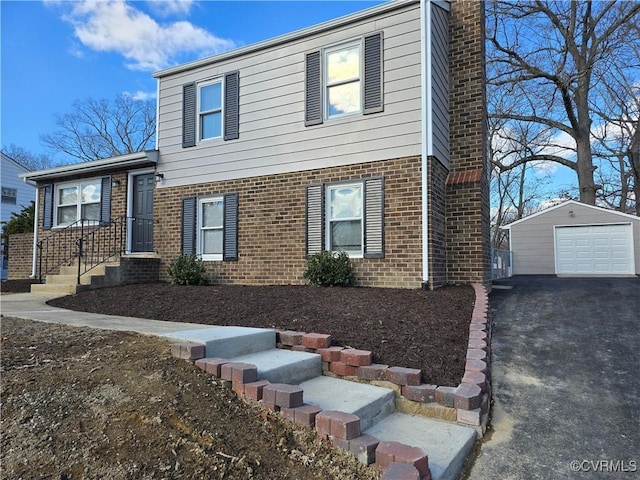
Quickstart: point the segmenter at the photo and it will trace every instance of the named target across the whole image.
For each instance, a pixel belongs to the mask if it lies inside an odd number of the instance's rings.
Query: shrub
[[[344,252],[337,253],[326,251],[322,251],[308,258],[305,271],[303,276],[310,281],[312,285],[319,286],[351,286],[353,283],[353,270],[348,255]]]
[[[180,285],[204,285],[208,283],[208,277],[204,263],[201,259],[194,255],[180,255],[172,260],[169,265],[167,270],[170,277],[171,277],[172,283]]]

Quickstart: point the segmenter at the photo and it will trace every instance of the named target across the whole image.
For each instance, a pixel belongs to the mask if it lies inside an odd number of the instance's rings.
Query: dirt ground
[[[157,338],[130,333],[61,326],[3,317],[1,321],[1,474],[3,479],[200,479],[204,478],[237,480],[254,479],[351,479],[374,480],[381,476],[374,468],[361,465],[354,457],[320,440],[311,429],[299,427],[256,405],[247,403],[190,363],[170,357],[168,342]]]
[[[85,292],[49,301],[51,305],[74,310],[171,321],[286,329],[307,332],[331,334],[334,345],[345,345],[373,352],[375,362],[389,365],[421,369],[423,382],[439,385],[458,386],[464,373],[469,325],[475,299],[474,290],[469,286],[451,286],[432,291],[412,289],[342,288],[319,288],[307,286],[181,286],[164,283],[153,283],[105,288]]]

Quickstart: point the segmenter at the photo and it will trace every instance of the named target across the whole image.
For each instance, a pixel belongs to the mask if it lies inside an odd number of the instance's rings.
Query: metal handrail
[[[38,252],[38,279],[41,284],[44,276],[54,271],[77,256],[77,253],[74,247],[76,239],[78,238],[78,230],[80,230],[80,236],[84,236],[85,228],[91,227],[98,228],[94,225],[89,225],[89,220],[85,219],[80,219],[54,232],[48,236],[38,241],[36,245]]]
[[[127,230],[130,221],[145,222],[153,224],[153,220],[122,216],[108,222],[99,222],[83,219],[77,221],[37,242],[38,256],[38,277],[41,284],[44,276],[58,269],[62,265],[77,259],[77,284],[80,284],[81,276],[95,267],[109,260],[126,252]]]
[[[123,254],[126,250],[126,240],[127,216],[121,216],[112,221],[100,224],[99,228],[88,232],[80,237],[76,240],[77,252],[77,284],[80,284],[80,279],[83,274],[101,264],[106,262],[112,258]]]

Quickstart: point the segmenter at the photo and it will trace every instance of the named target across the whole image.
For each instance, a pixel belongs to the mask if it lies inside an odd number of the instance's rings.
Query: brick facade
[[[8,280],[21,279],[26,279],[30,277],[32,273],[33,247],[33,233],[25,233],[21,234],[13,234],[9,235],[8,248]]]
[[[190,196],[206,196],[227,193],[239,193],[238,241],[239,259],[233,262],[206,262],[213,282],[258,285],[307,283],[303,278],[305,263],[305,187],[311,184],[356,180],[374,177],[385,177],[385,259],[352,259],[357,285],[383,287],[418,288],[422,285],[421,222],[421,169],[419,156],[391,160],[277,175],[257,177],[173,188],[157,188],[155,196],[156,234],[155,246],[162,259],[161,278],[167,281],[166,266],[170,260],[181,253],[181,200]]]
[[[305,187],[313,184],[384,177],[385,205],[384,228],[385,258],[352,259],[357,286],[416,288],[423,287],[421,157],[408,157],[361,164],[176,187],[157,187],[154,196],[154,248],[161,258],[158,268],[160,280],[168,280],[167,264],[181,252],[182,214],[182,198],[235,193],[239,194],[238,243],[239,259],[231,262],[206,262],[213,283],[258,285],[281,284],[302,284],[305,264]],[[449,283],[490,283],[489,188],[486,149],[486,117],[484,75],[484,7],[482,2],[465,0],[452,2],[450,21],[450,171],[433,157],[427,159],[428,173],[428,288],[436,288]],[[111,219],[126,215],[127,186],[128,176],[126,171],[104,171],[94,177],[109,175],[120,184],[112,188]],[[39,224],[43,221],[43,191],[39,188]],[[89,177],[85,175],[57,179],[56,183]],[[60,230],[43,231],[40,226],[39,240]]]
[[[450,135],[451,171],[447,180],[446,197],[447,283],[471,283],[476,282],[486,284],[490,283],[489,191],[488,170],[486,153],[487,149],[485,93],[484,3],[465,0],[452,3],[450,23]]]

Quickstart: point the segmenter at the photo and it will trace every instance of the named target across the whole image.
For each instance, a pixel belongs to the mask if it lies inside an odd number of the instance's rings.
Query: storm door
[[[153,201],[155,178],[153,173],[133,176],[133,199],[131,229],[131,252],[153,252]]]

